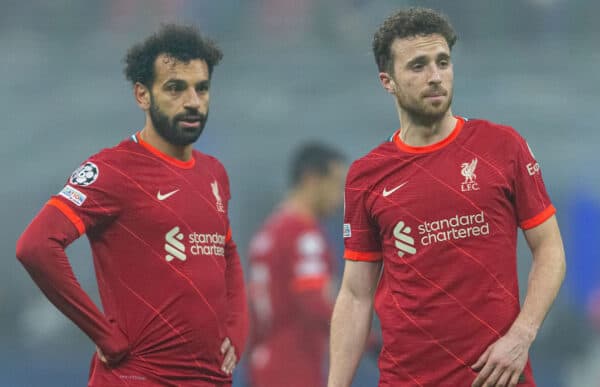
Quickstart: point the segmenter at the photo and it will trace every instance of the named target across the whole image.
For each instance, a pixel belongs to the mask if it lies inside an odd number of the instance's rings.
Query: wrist
[[[517,336],[523,340],[528,342],[531,344],[535,339],[537,335],[538,328],[535,324],[523,322],[518,320],[514,322],[509,331],[509,333]]]
[[[124,333],[115,323],[111,323],[111,330],[108,335],[100,340],[96,343],[104,355],[111,358],[116,357],[121,357],[129,351],[129,341],[127,337]]]

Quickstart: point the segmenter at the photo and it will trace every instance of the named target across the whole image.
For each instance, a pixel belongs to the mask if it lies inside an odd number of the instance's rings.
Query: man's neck
[[[306,194],[300,190],[292,190],[285,199],[282,206],[294,212],[299,214],[304,217],[315,220],[317,217],[317,212],[314,208]]]
[[[406,111],[400,111],[401,134],[400,132],[401,139],[406,145],[418,147],[423,146],[427,146],[443,140],[452,132],[456,125],[457,120],[452,114],[450,108],[442,118],[434,122],[425,124],[413,119]]]
[[[142,140],[163,153],[171,157],[185,162],[190,160],[192,156],[192,151],[193,147],[192,144],[184,146],[174,145],[168,142],[160,136],[151,124],[147,124],[140,133],[140,136]]]

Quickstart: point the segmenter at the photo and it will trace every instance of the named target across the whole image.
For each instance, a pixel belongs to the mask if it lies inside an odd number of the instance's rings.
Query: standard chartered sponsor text
[[[217,233],[207,234],[193,232],[189,234],[188,239],[190,246],[190,252],[194,255],[209,255],[224,256],[225,236]]]
[[[456,215],[451,217],[433,221],[427,221],[418,225],[418,231],[421,236],[421,244],[428,245],[435,243],[453,240],[463,239],[473,237],[489,235],[489,223],[487,222],[483,211],[478,213],[467,215]]]

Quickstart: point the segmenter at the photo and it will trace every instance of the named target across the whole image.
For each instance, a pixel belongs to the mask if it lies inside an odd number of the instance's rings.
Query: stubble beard
[[[447,93],[448,98],[441,105],[436,107],[428,104],[424,99],[420,99],[411,101],[404,97],[400,92],[396,92],[396,99],[398,104],[404,112],[409,115],[411,121],[417,125],[430,126],[443,119],[447,113],[451,105],[453,97],[453,93],[450,89]]]

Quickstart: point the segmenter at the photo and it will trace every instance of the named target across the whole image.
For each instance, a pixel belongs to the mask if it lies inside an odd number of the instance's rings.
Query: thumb
[[[486,350],[479,358],[471,367],[473,370],[478,371],[485,365],[490,355],[492,346],[491,346],[486,349]]]
[[[222,354],[224,354],[226,352],[230,345],[230,339],[227,337],[226,337],[223,342],[220,349]]]
[[[106,364],[107,363],[107,359],[106,358],[99,347],[96,347],[96,351],[99,358],[102,362]]]

